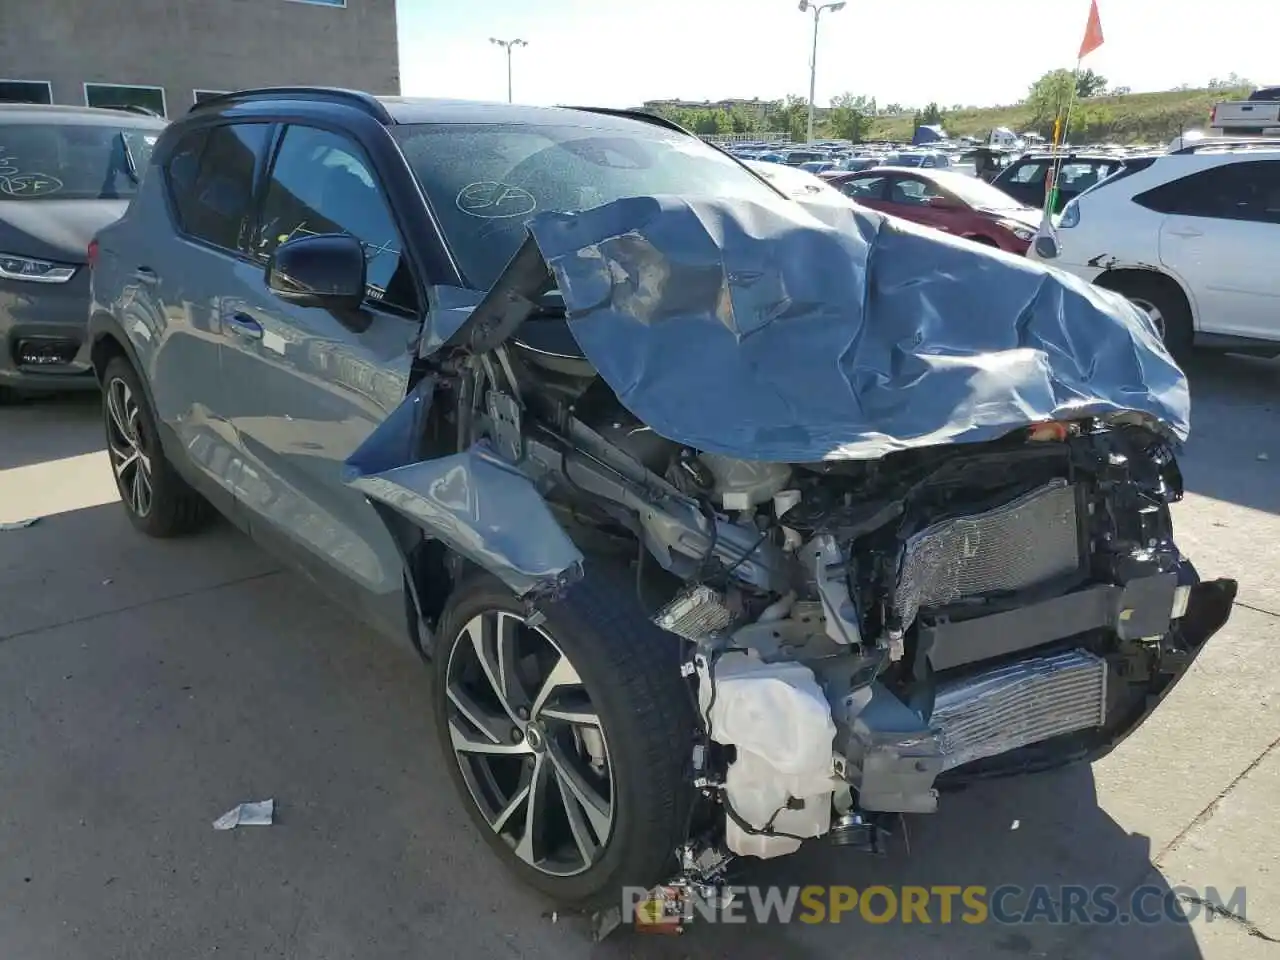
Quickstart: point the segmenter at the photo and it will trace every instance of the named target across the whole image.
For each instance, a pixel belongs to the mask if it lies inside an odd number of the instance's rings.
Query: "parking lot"
[[[0,939],[4,960],[199,956],[332,958],[483,957],[989,958],[994,957],[1276,957],[1280,933],[1280,823],[1274,815],[1280,772],[1280,363],[1221,356],[1193,365],[1193,437],[1182,459],[1189,495],[1174,511],[1181,544],[1205,576],[1233,576],[1242,582],[1237,610],[1175,693],[1138,733],[1096,766],[983,786],[945,798],[938,816],[912,819],[892,858],[879,860],[812,842],[795,858],[750,867],[747,881],[782,884],[1096,884],[1247,888],[1247,917],[1148,927],[886,925],[696,926],[680,940],[620,933],[601,944],[591,943],[580,918],[560,916],[506,876],[467,819],[439,764],[422,664],[350,619],[224,524],[190,541],[154,542],[135,534],[115,502],[95,397],[56,398],[0,409],[0,522],[40,518],[34,525],[0,532]],[[216,833],[210,822],[239,801],[269,798],[277,800],[275,825]]]

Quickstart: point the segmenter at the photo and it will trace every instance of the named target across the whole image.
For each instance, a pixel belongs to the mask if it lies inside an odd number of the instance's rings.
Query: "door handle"
[[[227,326],[231,331],[244,338],[254,340],[261,340],[263,336],[263,329],[259,322],[246,314],[239,311],[228,316],[225,320]]]
[[[1195,238],[1202,237],[1203,233],[1199,230],[1189,229],[1173,229],[1169,230],[1169,235],[1181,238]]]
[[[133,277],[140,282],[151,284],[157,283],[159,279],[156,273],[152,268],[145,266],[140,266],[135,269]]]

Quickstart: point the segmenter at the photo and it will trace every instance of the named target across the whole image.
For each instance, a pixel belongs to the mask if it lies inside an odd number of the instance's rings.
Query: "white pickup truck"
[[[1265,136],[1280,136],[1280,87],[1258,87],[1247,100],[1219,102],[1213,107],[1210,118],[1210,135],[1234,137]]]

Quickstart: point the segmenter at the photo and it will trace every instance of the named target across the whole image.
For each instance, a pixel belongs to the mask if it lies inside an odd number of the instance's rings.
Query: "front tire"
[[[211,511],[208,503],[186,484],[165,457],[154,417],[136,372],[124,356],[111,359],[103,372],[103,414],[110,461],[122,503],[133,526],[150,537],[169,538],[194,533],[207,522]]]
[[[624,886],[650,888],[675,872],[674,850],[684,839],[693,791],[685,776],[695,721],[690,696],[681,677],[679,640],[651,624],[629,586],[600,573],[575,584],[561,600],[545,605],[546,622],[530,628],[522,605],[498,580],[487,574],[473,574],[457,585],[442,618],[434,656],[437,730],[451,776],[473,820],[503,863],[527,884],[563,905],[587,908],[618,903]]]

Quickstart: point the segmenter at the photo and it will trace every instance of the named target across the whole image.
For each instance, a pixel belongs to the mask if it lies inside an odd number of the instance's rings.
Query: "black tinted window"
[[[1280,223],[1280,161],[1258,161],[1231,163],[1185,177],[1134,197],[1136,202],[1158,212],[1199,217]]]
[[[0,199],[29,201],[50,200],[120,199],[134,196],[160,130],[109,125],[61,124],[0,124]]]
[[[290,126],[286,131],[269,178],[255,253],[264,260],[280,243],[298,236],[343,233],[357,237],[364,247],[367,265],[367,293],[370,300],[413,311],[418,301],[398,231],[382,193],[359,147],[343,136],[310,127]]]
[[[265,147],[269,124],[234,124],[209,129],[202,146],[198,138],[182,142],[169,163],[169,179],[181,227],[192,236],[230,251],[243,248],[251,212],[255,165]]]

